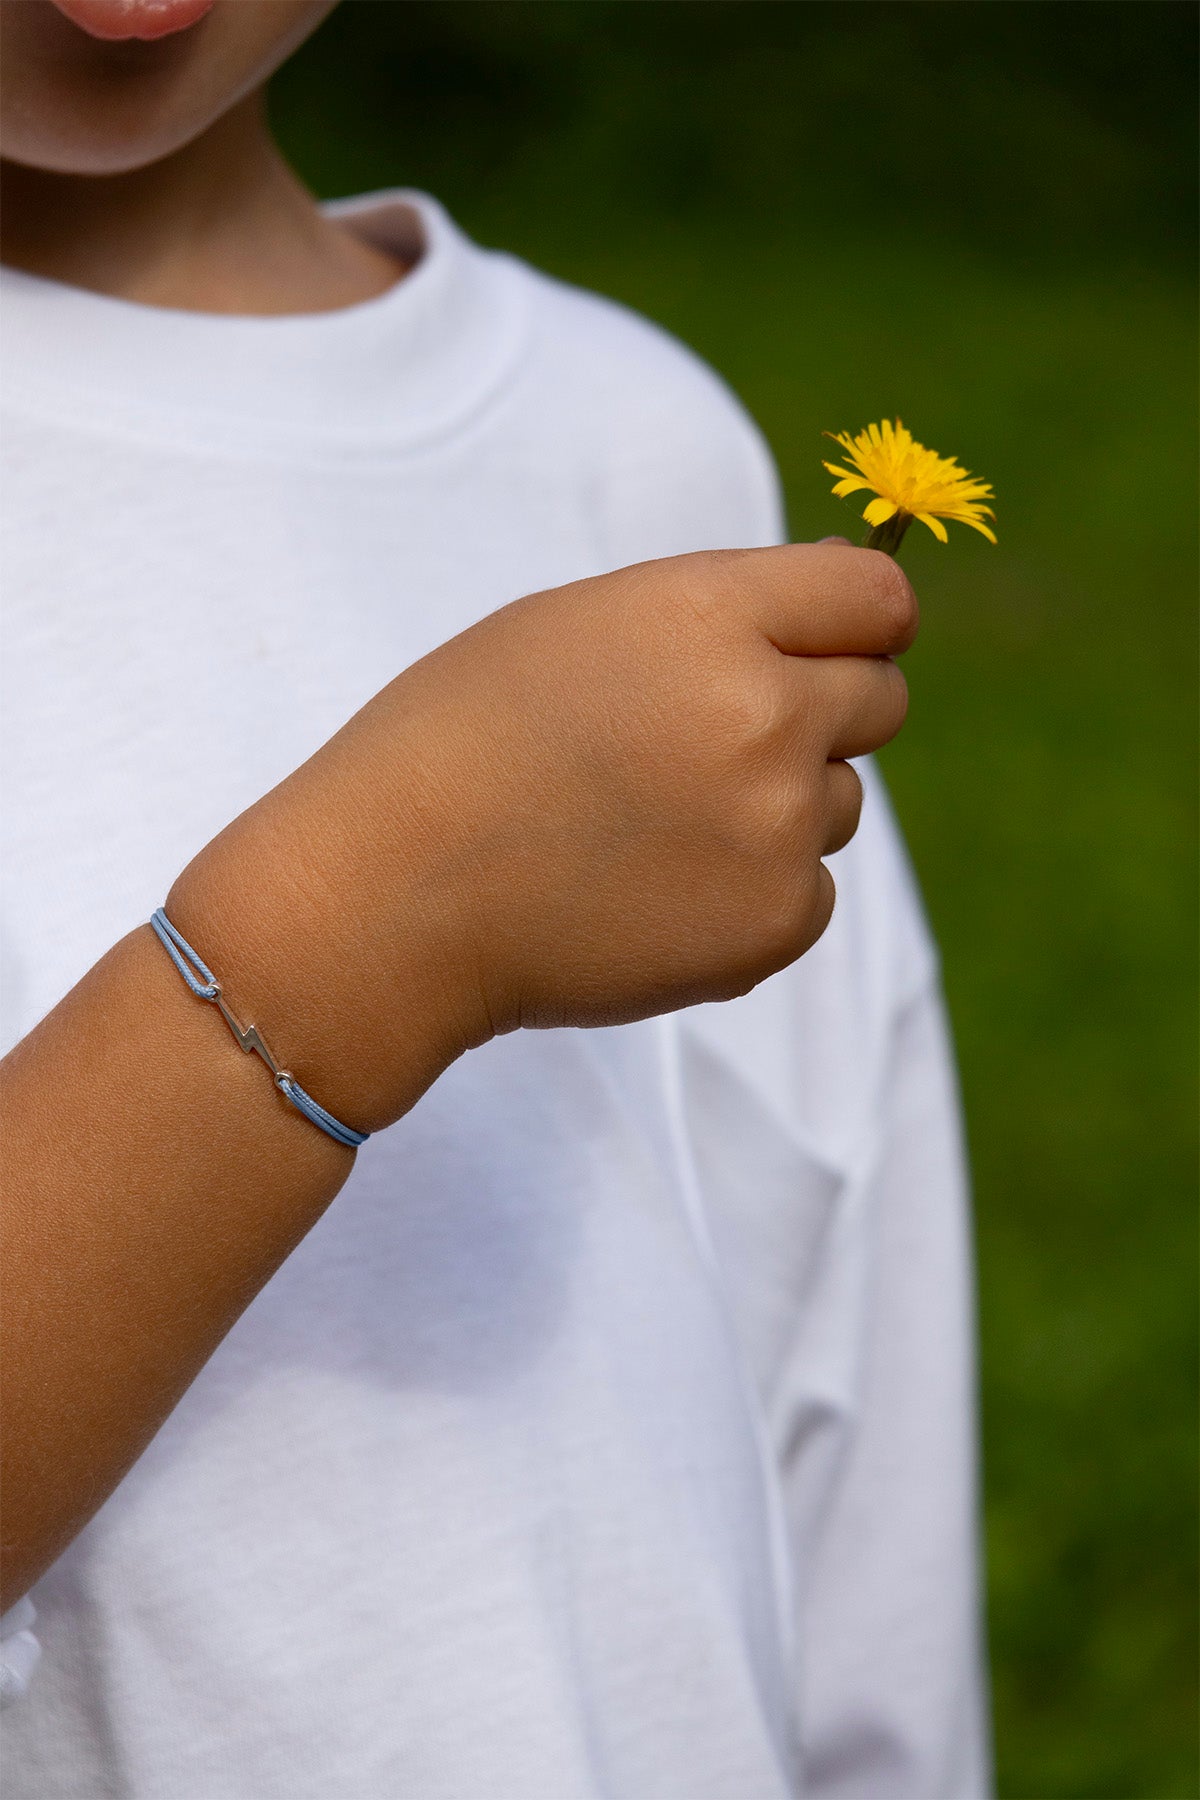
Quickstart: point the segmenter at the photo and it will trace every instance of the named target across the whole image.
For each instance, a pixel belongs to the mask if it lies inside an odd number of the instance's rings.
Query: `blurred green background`
[[[283,145],[322,195],[411,184],[435,192],[473,235],[627,302],[673,329],[722,371],[761,423],[782,466],[794,536],[860,531],[855,504],[830,497],[820,433],[898,413],[919,437],[995,483],[1001,547],[960,529],[944,549],[916,525],[903,554],[924,603],[923,637],[909,659],[910,725],[883,759],[941,944],[958,1043],[975,1171],[983,1365],[989,1608],[999,1792],[1009,1800],[1189,1800],[1200,1792],[1196,1747],[1197,1250],[1194,1165],[1195,219],[1196,9],[1189,3],[977,0],[522,0],[348,0],[273,84],[273,108]]]

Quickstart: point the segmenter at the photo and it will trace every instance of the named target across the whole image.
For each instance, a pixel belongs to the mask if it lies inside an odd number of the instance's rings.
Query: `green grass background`
[[[272,103],[283,144],[324,195],[406,183],[435,191],[474,235],[628,302],[680,334],[725,374],[763,426],[782,468],[795,536],[859,530],[857,511],[829,495],[820,432],[898,413],[921,438],[994,481],[1001,546],[960,529],[944,549],[914,526],[903,559],[923,598],[923,636],[909,658],[911,722],[883,760],[942,948],[967,1106],[977,1197],[990,1621],[999,1794],[1014,1800],[1187,1800],[1196,1794],[1196,1227],[1194,1166],[1195,476],[1194,112],[1196,15],[1191,5],[1040,0],[674,0],[457,0],[450,4],[349,0],[276,81]]]

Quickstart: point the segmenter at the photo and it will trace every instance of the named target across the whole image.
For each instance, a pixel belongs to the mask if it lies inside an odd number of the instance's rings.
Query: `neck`
[[[274,314],[332,310],[380,295],[404,273],[400,265],[326,216],[280,155],[267,128],[262,95],[254,95],[230,111],[195,141],[150,166],[114,176],[92,177],[48,172],[8,162],[0,164],[0,259],[27,272],[142,304],[215,313]]]

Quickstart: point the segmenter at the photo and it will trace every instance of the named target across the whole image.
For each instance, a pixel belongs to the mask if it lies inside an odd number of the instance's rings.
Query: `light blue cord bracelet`
[[[219,983],[211,971],[168,919],[163,908],[158,908],[149,921],[193,993],[203,999],[215,1002],[243,1052],[256,1051],[266,1063],[278,1088],[295,1107],[330,1136],[343,1145],[358,1148],[371,1134],[358,1132],[338,1121],[301,1088],[289,1071],[280,1068],[253,1024],[243,1028],[225,1004]],[[184,960],[184,955],[202,979],[198,981]]]

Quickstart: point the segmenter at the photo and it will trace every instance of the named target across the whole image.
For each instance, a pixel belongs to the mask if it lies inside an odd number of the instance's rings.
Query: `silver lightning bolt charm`
[[[216,1004],[243,1052],[256,1052],[266,1064],[277,1087],[290,1104],[328,1135],[347,1147],[357,1148],[367,1141],[369,1133],[360,1132],[336,1119],[299,1085],[290,1071],[279,1067],[254,1024],[243,1027],[224,1002],[219,982],[198,954],[166,916],[165,910],[160,906],[151,917],[150,924],[193,994],[202,999]]]
[[[246,1053],[257,1052],[265,1062],[270,1070],[277,1086],[281,1086],[294,1080],[290,1071],[280,1068],[253,1023],[245,1027],[241,1025],[224,1001],[219,983],[215,982],[211,984],[215,991],[211,996],[224,1017],[241,1049]]]

